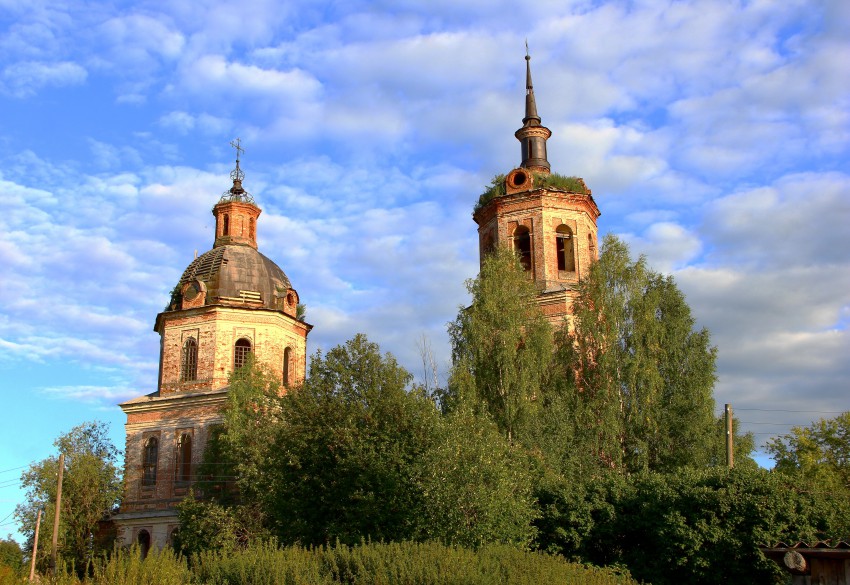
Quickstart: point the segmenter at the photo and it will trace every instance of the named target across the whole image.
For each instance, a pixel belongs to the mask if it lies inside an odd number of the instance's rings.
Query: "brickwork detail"
[[[517,249],[517,235],[520,228],[527,229],[530,236],[530,253],[529,274],[539,291],[538,302],[551,323],[560,325],[571,312],[575,288],[579,280],[587,275],[592,262],[597,259],[597,219],[600,213],[589,190],[586,194],[534,187],[531,174],[520,167],[506,176],[506,195],[492,199],[488,204],[474,213],[473,218],[478,225],[480,255],[482,262],[488,251],[496,245],[504,245]],[[565,267],[570,270],[559,270],[559,245],[572,260]]]

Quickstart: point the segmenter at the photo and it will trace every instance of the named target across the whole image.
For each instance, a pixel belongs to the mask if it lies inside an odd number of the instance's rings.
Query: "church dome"
[[[176,310],[207,305],[225,305],[283,310],[288,313],[286,309],[297,304],[297,295],[291,286],[290,280],[279,266],[256,249],[246,245],[219,245],[190,262],[174,291],[168,310]]]

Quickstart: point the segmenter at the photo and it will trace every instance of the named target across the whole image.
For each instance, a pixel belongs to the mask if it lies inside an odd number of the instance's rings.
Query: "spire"
[[[523,119],[524,126],[540,126],[541,120],[537,112],[536,100],[534,94],[530,66],[530,56],[526,39],[526,54],[525,58],[526,62],[526,97],[525,116]]]
[[[530,63],[530,56],[526,40],[526,92],[525,115],[523,119],[523,126],[514,134],[521,143],[522,162],[520,166],[537,172],[549,174],[550,168],[546,151],[546,141],[551,135],[551,130],[541,125],[541,119],[538,114],[531,76]]]

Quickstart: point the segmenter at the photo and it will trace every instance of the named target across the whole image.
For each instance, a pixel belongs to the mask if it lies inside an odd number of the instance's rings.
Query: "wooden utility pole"
[[[727,467],[731,469],[734,467],[734,444],[733,421],[732,409],[730,404],[725,404],[726,439],[726,455]]]
[[[37,521],[34,534],[34,538],[31,561],[30,566],[29,581],[32,582],[34,581],[36,559],[38,547],[39,534],[40,524],[43,508],[38,509]]]
[[[52,548],[50,566],[51,574],[55,574],[57,557],[58,536],[60,517],[60,512],[62,489],[64,465],[64,454],[60,454],[59,461],[58,479],[54,521],[52,540]]]

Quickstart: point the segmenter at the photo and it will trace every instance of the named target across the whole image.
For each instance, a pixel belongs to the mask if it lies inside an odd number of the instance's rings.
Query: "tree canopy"
[[[456,319],[448,325],[452,345],[453,365],[449,388],[451,399],[471,401],[473,405],[482,405],[510,442],[523,438],[538,410],[552,354],[552,330],[535,301],[537,291],[520,266],[515,253],[501,246],[485,257],[479,276],[465,283],[473,301],[468,308],[461,308]]]
[[[111,547],[111,542],[99,542],[97,524],[116,509],[121,493],[121,477],[118,465],[120,454],[108,438],[108,425],[101,422],[86,422],[57,437],[54,444],[58,452],[65,455],[58,541],[58,552],[63,559],[81,568],[98,552]],[[17,506],[15,514],[27,539],[27,548],[31,548],[38,510],[44,509],[39,536],[42,543],[51,541],[57,488],[59,456],[55,455],[30,465],[21,475],[21,483],[26,491],[26,502]],[[50,547],[41,545],[39,549],[39,563],[42,567],[50,553]]]
[[[670,276],[664,276],[648,268],[644,256],[633,262],[626,244],[611,235],[605,237],[598,262],[593,264],[588,277],[579,283],[570,328],[564,327],[558,334],[556,365],[560,374],[560,391],[569,398],[576,428],[584,430],[582,442],[601,466],[631,472],[646,470],[670,470],[683,465],[704,465],[709,461],[715,424],[713,392],[716,353],[706,329],[695,330],[695,321],[682,293]]]

